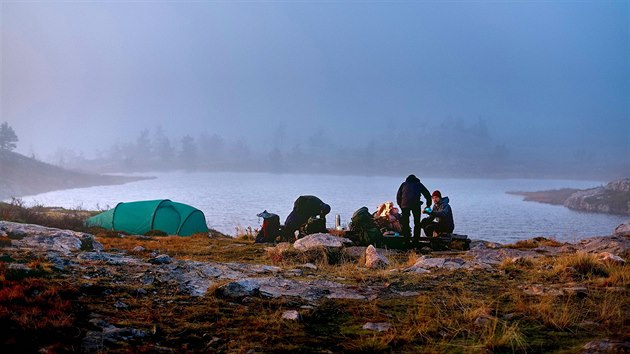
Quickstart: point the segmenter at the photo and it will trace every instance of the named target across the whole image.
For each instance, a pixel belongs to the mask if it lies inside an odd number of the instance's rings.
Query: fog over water
[[[520,176],[609,179],[630,175],[630,6],[628,1],[498,2],[255,2],[33,1],[25,2],[1,1],[0,6],[1,57],[0,122],[7,121],[19,137],[17,152],[69,167],[100,171],[156,169],[152,159],[171,166],[174,159],[191,158],[177,166],[213,170],[253,170],[277,172],[324,172],[404,175],[421,171],[431,175]],[[85,160],[102,159],[92,165]]]

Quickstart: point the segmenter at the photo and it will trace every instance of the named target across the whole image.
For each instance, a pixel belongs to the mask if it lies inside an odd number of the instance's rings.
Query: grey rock
[[[302,251],[306,251],[312,249],[321,247],[332,248],[340,248],[344,247],[344,244],[350,244],[353,242],[346,238],[338,237],[330,234],[322,233],[317,233],[315,234],[308,235],[296,241],[293,245],[294,248]]]
[[[364,324],[362,328],[366,330],[381,332],[387,331],[391,329],[391,324],[386,322],[383,322],[377,323],[368,322]]]
[[[77,257],[78,260],[91,261],[101,261],[106,263],[110,265],[125,265],[146,264],[146,263],[136,258],[118,254],[99,252],[81,252]]]
[[[323,298],[356,299],[365,300],[372,294],[376,294],[376,290],[370,287],[358,288],[326,280],[302,281],[290,280],[278,277],[264,277],[262,278],[253,278],[241,279],[223,286],[218,289],[219,294],[228,297],[240,297],[257,295],[269,298],[276,298],[284,296],[297,297],[310,301],[317,300]]]
[[[630,223],[625,223],[618,226],[617,226],[613,232],[613,236],[624,237],[630,237]]]
[[[599,253],[606,252],[618,255],[628,251],[630,251],[630,238],[622,236],[599,236],[585,239],[576,244],[574,248],[583,252],[592,253]]]
[[[598,256],[600,260],[604,262],[616,264],[621,265],[626,263],[626,261],[622,258],[618,256],[608,252],[603,252],[598,255]]]
[[[300,269],[293,269],[285,272],[286,275],[291,276],[302,276],[304,275],[304,271]]]
[[[83,250],[90,251],[103,251],[103,245],[96,241],[92,235],[85,233],[46,227],[32,224],[23,224],[4,221],[0,221],[0,229],[9,236],[13,235],[16,240],[13,244],[16,247],[28,248],[61,252],[67,254],[74,252]]]
[[[289,310],[289,311],[285,311],[282,315],[282,319],[290,320],[294,321],[299,320],[300,316],[297,310]]]
[[[599,340],[594,340],[584,345],[582,349],[581,353],[585,354],[614,353],[626,353],[630,352],[630,342],[626,341],[609,339],[597,339]]]
[[[156,264],[169,264],[173,262],[173,261],[170,256],[163,254],[148,260],[149,263]]]
[[[260,287],[260,282],[256,279],[242,279],[225,285],[219,288],[218,291],[219,294],[225,297],[234,298],[249,296],[253,296],[258,294]]]
[[[118,309],[126,309],[130,306],[129,305],[120,300],[119,300],[114,303],[114,307]]]
[[[65,270],[67,267],[76,265],[76,263],[67,258],[63,258],[63,257],[60,253],[56,252],[49,252],[46,254],[46,258],[52,263],[54,268],[61,271]]]
[[[375,248],[371,244],[366,248],[365,255],[365,266],[370,269],[374,269],[385,268],[389,265],[389,260],[385,257],[379,254]]]
[[[302,268],[314,270],[317,270],[318,268],[317,266],[311,263],[306,263],[300,266]]]

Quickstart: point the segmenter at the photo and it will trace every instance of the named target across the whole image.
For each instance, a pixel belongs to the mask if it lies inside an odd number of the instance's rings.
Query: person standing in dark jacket
[[[414,228],[413,233],[415,242],[418,242],[421,228],[420,224],[422,200],[420,199],[422,195],[427,202],[427,206],[431,207],[431,196],[428,190],[415,175],[411,174],[406,179],[399,188],[397,194],[397,203],[401,209],[402,213],[400,221],[402,228],[402,233],[405,238],[407,245],[411,246],[411,243],[410,214],[413,214],[414,222]]]
[[[286,241],[295,240],[294,232],[301,229],[300,228],[309,221],[309,218],[319,216],[319,218],[323,219],[323,225],[325,225],[325,217],[331,210],[330,206],[317,197],[310,195],[298,197],[294,203],[293,211],[288,216],[285,222],[283,236]]]
[[[422,212],[428,214],[428,217],[422,220],[421,225],[427,237],[432,237],[435,231],[437,234],[444,233],[452,233],[454,229],[454,223],[452,210],[449,204],[449,198],[447,197],[442,198],[441,192],[439,190],[435,190],[432,194],[433,208],[430,212],[424,211]]]

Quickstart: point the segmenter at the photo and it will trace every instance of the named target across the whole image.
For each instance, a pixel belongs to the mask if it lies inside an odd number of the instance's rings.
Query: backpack
[[[350,239],[358,245],[366,246],[371,244],[376,246],[380,245],[382,234],[380,231],[367,207],[361,207],[351,216],[350,230],[345,236]]]
[[[260,243],[275,242],[276,237],[280,236],[280,217],[276,214],[270,213],[270,216],[266,216],[263,220],[262,228],[257,234],[255,242]]]
[[[326,219],[324,218],[310,217],[307,222],[303,227],[303,230],[300,230],[306,235],[317,233],[325,233],[327,232],[326,225]]]

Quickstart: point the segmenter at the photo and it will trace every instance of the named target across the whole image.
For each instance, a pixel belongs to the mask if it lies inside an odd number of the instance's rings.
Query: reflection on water
[[[114,206],[119,202],[153,199],[168,199],[192,205],[204,211],[209,227],[230,234],[235,234],[235,227],[258,227],[262,221],[255,215],[265,209],[279,215],[283,221],[291,210],[294,200],[300,195],[312,194],[318,196],[333,207],[327,223],[333,227],[335,214],[340,214],[343,225],[348,222],[353,212],[365,205],[373,212],[379,204],[388,201],[395,201],[396,192],[406,175],[399,178],[384,177],[294,175],[280,175],[256,173],[195,173],[173,172],[169,173],[151,173],[156,179],[144,180],[122,185],[85,188],[52,192],[22,198],[29,205],[38,204],[70,208],[101,209]],[[538,236],[554,237],[562,241],[573,241],[590,236],[610,234],[619,223],[630,221],[630,217],[576,212],[563,207],[523,201],[521,196],[507,195],[505,191],[533,191],[564,188],[589,188],[599,186],[602,182],[509,179],[505,180],[469,179],[423,179],[421,174],[416,173],[429,190],[440,189],[443,195],[449,197],[454,213],[456,233],[467,234],[470,238],[506,242]]]

